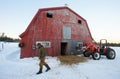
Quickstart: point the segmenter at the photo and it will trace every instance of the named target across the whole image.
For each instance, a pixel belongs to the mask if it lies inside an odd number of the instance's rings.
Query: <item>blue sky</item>
[[[95,41],[99,41],[101,39],[106,39],[110,42],[120,42],[120,0],[0,0],[0,34],[4,32],[6,35],[11,37],[18,38],[21,33],[24,32],[27,27],[38,10],[39,8],[54,7],[63,6],[66,4],[67,4],[69,8],[70,8],[87,20],[88,25],[91,32],[92,36],[95,40]]]

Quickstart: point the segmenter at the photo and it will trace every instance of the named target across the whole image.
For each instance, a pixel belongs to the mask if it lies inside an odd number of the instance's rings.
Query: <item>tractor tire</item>
[[[92,55],[92,58],[95,60],[99,60],[101,57],[100,53],[95,51]]]
[[[84,57],[89,57],[90,55],[88,51],[87,50],[83,52]]]
[[[109,48],[108,50],[107,48],[106,57],[109,59],[115,59],[116,55],[115,51],[113,49]]]

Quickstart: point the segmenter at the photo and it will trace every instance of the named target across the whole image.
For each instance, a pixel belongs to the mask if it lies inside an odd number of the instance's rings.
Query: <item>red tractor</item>
[[[85,57],[90,57],[88,56],[92,55],[92,58],[95,60],[99,60],[101,57],[101,55],[105,55],[108,59],[115,59],[116,55],[115,51],[107,45],[107,40],[105,39],[101,39],[100,42],[100,46],[99,46],[94,43],[86,43],[85,46],[83,54]]]

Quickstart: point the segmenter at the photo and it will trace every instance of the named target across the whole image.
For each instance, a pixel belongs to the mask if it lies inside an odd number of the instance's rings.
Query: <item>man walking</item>
[[[35,74],[41,74],[42,73],[43,65],[47,68],[46,72],[50,70],[50,69],[49,65],[45,62],[46,51],[44,47],[39,43],[37,44],[38,48],[38,56],[40,60],[39,67],[40,69],[38,70],[40,71]]]

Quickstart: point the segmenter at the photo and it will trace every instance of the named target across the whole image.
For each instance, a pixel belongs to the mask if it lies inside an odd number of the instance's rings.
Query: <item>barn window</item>
[[[49,41],[38,41],[37,40],[36,45],[39,43],[45,47],[46,48],[50,48],[51,46],[51,42]]]
[[[48,18],[53,18],[53,13],[49,12],[47,12],[46,15]]]
[[[82,24],[82,21],[80,20],[77,21],[79,22],[77,23]]]

